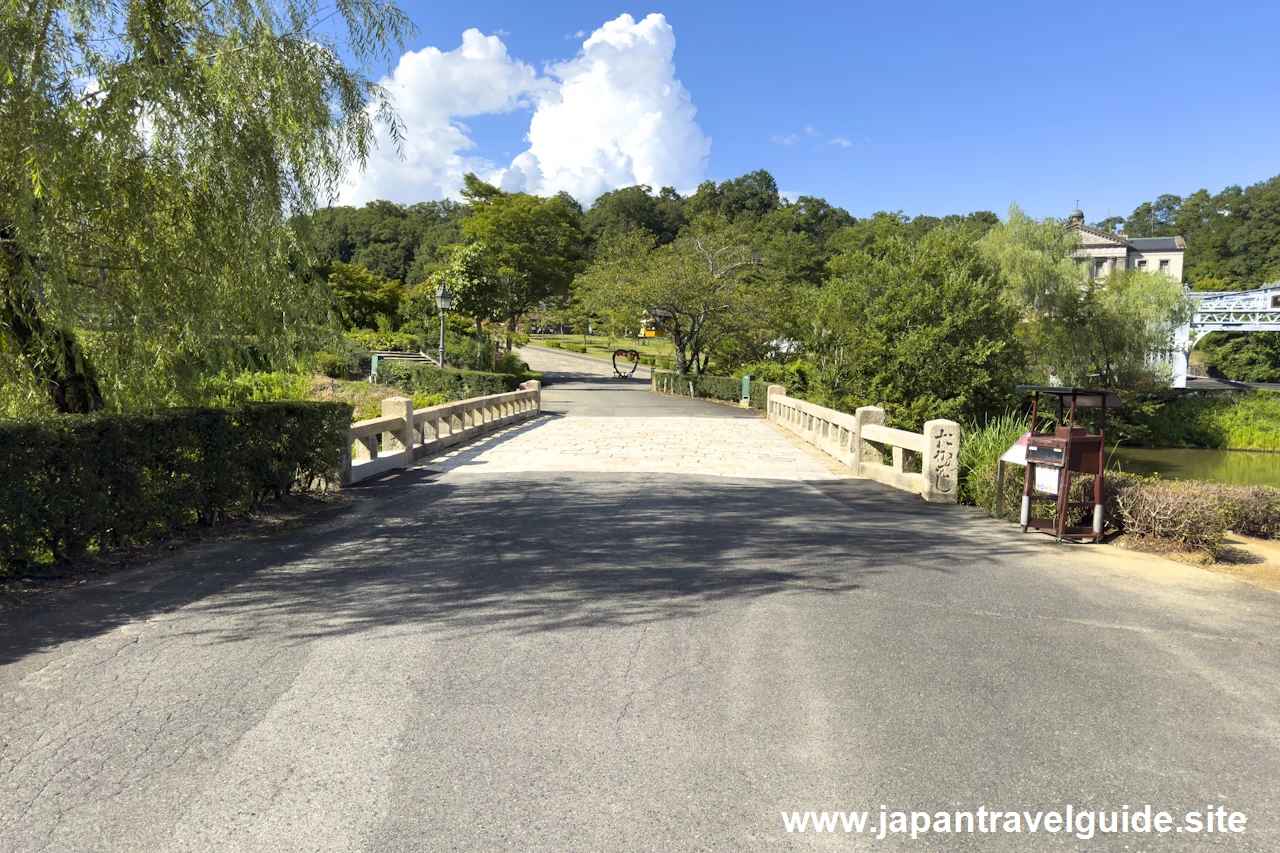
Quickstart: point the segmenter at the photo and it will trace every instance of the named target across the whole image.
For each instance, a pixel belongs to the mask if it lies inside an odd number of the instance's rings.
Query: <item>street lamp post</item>
[[[438,355],[438,365],[442,370],[445,365],[445,320],[446,312],[451,308],[454,298],[442,282],[435,296],[435,302],[440,314],[440,331]]]

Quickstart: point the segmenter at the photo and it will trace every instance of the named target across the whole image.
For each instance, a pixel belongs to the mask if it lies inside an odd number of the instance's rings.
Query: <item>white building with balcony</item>
[[[1116,269],[1142,269],[1161,272],[1178,281],[1182,281],[1186,243],[1182,236],[1169,237],[1129,238],[1124,232],[1110,233],[1085,224],[1084,214],[1077,208],[1069,215],[1067,227],[1078,231],[1082,244],[1081,255],[1089,259],[1092,278],[1104,278]]]

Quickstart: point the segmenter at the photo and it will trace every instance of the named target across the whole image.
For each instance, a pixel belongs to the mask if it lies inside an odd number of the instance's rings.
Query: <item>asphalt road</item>
[[[1279,850],[1280,598],[1202,569],[1052,541],[864,481],[791,482],[649,474],[455,476],[423,468],[362,488],[355,506],[290,537],[222,545],[84,586],[36,609],[0,614],[0,851],[310,851],[1199,850]],[[888,836],[786,832],[780,812],[816,810],[896,810],[1051,810],[1073,808],[1200,811],[1210,804],[1248,815],[1245,833],[1100,835],[1086,841],[1064,833]],[[729,408],[608,387],[587,375],[550,377],[545,406],[565,417],[612,406],[740,414]]]

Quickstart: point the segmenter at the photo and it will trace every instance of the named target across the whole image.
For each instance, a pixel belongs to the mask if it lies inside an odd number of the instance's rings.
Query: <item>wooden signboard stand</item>
[[[1026,465],[1020,522],[1024,531],[1033,528],[1050,533],[1059,539],[1090,539],[1100,541],[1103,528],[1103,485],[1105,461],[1104,443],[1107,407],[1118,408],[1123,405],[1115,393],[1071,387],[1039,386],[1018,386],[1018,390],[1033,393],[1031,433],[1027,443]],[[1057,397],[1057,421],[1051,431],[1042,433],[1036,431],[1041,394]],[[1072,476],[1075,472],[1094,475],[1092,500],[1074,501],[1070,499]],[[1101,408],[1100,432],[1095,436],[1075,426],[1077,410],[1083,408]],[[1053,502],[1057,509],[1052,519],[1031,519],[1031,505],[1036,501]],[[1092,511],[1092,526],[1072,526],[1068,524],[1073,510],[1089,507]],[[1056,493],[1037,487],[1037,469],[1055,472],[1048,480],[1056,483]]]

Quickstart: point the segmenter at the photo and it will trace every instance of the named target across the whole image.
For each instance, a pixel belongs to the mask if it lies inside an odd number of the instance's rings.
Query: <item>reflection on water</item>
[[[1280,486],[1280,453],[1270,453],[1205,449],[1157,448],[1132,448],[1120,447],[1108,451],[1109,467],[1144,475],[1157,475],[1166,479],[1196,479],[1228,484]]]

